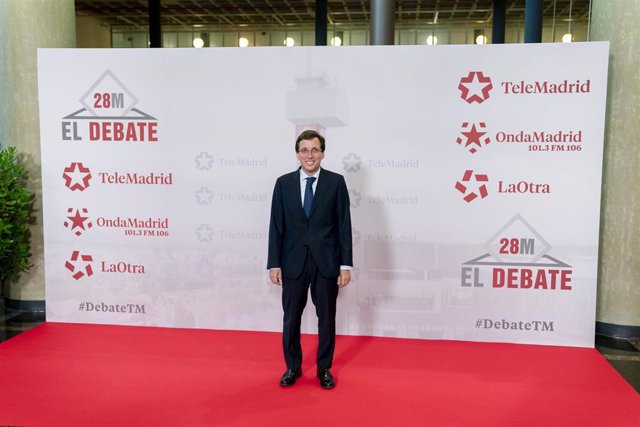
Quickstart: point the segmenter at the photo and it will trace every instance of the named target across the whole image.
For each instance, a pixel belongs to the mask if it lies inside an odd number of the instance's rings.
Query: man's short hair
[[[300,141],[305,140],[311,140],[317,137],[320,142],[321,153],[325,151],[325,138],[315,130],[304,130],[298,137],[296,141],[295,147],[295,151],[298,152],[299,150],[299,145]]]

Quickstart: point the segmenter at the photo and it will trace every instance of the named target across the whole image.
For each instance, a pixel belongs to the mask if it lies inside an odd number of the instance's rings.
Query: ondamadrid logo
[[[88,214],[88,208],[83,208],[77,209],[69,208],[67,211],[67,219],[64,223],[65,228],[71,229],[71,232],[78,236],[82,235],[88,229],[92,228],[93,224],[90,220]]]
[[[489,76],[484,76],[483,71],[471,71],[467,76],[461,78],[458,88],[461,92],[461,98],[469,104],[476,103],[480,104],[487,100],[490,96],[490,92],[493,88],[492,82]]]
[[[468,122],[462,122],[462,129],[460,133],[462,136],[457,138],[456,143],[463,146],[472,154],[475,154],[483,145],[487,145],[491,142],[489,137],[487,135],[485,122],[472,123]]]
[[[489,180],[487,175],[474,173],[472,169],[466,170],[461,180],[456,182],[455,189],[464,195],[463,200],[469,203],[479,197],[483,199],[488,196],[488,192],[486,184]]]
[[[84,166],[81,162],[72,162],[69,166],[64,169],[62,177],[65,181],[65,186],[72,191],[77,191],[75,190],[83,191],[89,187],[89,182],[92,177],[91,172],[89,168]]]
[[[162,238],[169,236],[169,217],[137,217],[119,216],[111,217],[95,216],[93,221],[90,218],[88,208],[68,208],[64,227],[68,229],[77,236],[80,236],[90,229],[94,228],[94,221],[96,227],[101,229],[117,231],[128,237],[146,237],[153,238],[157,237]]]
[[[93,270],[92,266],[93,258],[90,254],[82,254],[77,250],[72,252],[70,259],[65,262],[66,269],[73,273],[72,276],[76,281],[86,276],[89,277],[93,275]]]

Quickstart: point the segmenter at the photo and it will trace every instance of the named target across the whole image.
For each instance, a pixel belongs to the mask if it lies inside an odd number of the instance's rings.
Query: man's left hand
[[[346,287],[350,282],[351,278],[351,271],[342,269],[341,268],[337,283],[340,288]]]

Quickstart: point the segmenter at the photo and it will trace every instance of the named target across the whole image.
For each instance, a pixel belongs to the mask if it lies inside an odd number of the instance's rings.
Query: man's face
[[[324,158],[324,154],[321,150],[321,145],[319,140],[317,137],[309,140],[302,140],[299,142],[297,156],[303,171],[310,176],[319,170],[321,164],[321,160]]]

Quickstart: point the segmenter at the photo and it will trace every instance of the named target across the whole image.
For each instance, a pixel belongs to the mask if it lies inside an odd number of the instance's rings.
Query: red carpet
[[[175,426],[264,425],[435,426],[640,426],[640,397],[595,349],[338,336],[334,370],[337,386],[333,391],[321,390],[315,378],[315,336],[305,336],[303,342],[306,358],[303,376],[292,388],[284,389],[276,385],[284,369],[280,351],[280,334],[270,333],[123,327],[48,323],[0,344],[0,424],[39,426]]]

